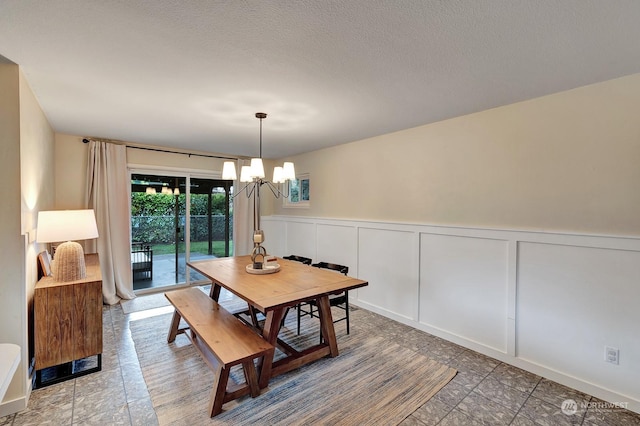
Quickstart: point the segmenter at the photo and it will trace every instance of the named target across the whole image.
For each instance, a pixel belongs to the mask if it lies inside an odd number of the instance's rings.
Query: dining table
[[[247,302],[250,308],[261,312],[265,317],[264,323],[258,331],[264,339],[285,354],[284,358],[264,359],[260,362],[260,388],[267,388],[269,379],[325,357],[337,357],[339,352],[329,300],[329,296],[362,287],[367,286],[369,282],[332,271],[311,266],[277,257],[276,261],[280,268],[274,273],[247,273],[247,265],[252,264],[251,256],[236,256],[230,257],[192,261],[186,264],[211,281],[210,297],[217,302],[222,288]],[[301,302],[316,301],[322,336],[320,343],[312,345],[301,350],[295,348],[279,337],[284,317],[289,308],[297,307]]]

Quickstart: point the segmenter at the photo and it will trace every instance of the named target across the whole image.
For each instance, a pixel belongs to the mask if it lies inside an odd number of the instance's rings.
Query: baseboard
[[[26,396],[10,401],[5,401],[0,404],[0,418],[14,414],[26,409],[28,400]]]
[[[33,389],[33,376],[28,376],[30,377],[27,383],[27,390],[26,395],[15,399],[10,401],[2,401],[0,404],[0,418],[14,414],[24,410],[27,408],[28,403],[31,393]]]

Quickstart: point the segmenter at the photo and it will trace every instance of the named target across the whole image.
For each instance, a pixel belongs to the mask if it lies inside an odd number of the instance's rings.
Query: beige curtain
[[[253,248],[252,236],[253,232],[253,209],[252,198],[248,198],[244,191],[234,198],[233,219],[233,232],[234,254],[237,256],[250,254]],[[234,191],[238,191],[243,188],[245,184],[236,180],[234,183]],[[251,160],[239,160],[237,170],[240,170],[243,165],[249,165]]]
[[[103,301],[107,304],[115,304],[121,299],[131,299],[135,297],[132,280],[130,258],[130,227],[129,190],[128,173],[126,164],[126,146],[117,144],[91,140],[89,144],[89,149],[86,196],[87,208],[94,208],[99,234],[99,238],[87,247],[89,252],[95,252],[97,243],[97,252],[100,258],[103,282]]]

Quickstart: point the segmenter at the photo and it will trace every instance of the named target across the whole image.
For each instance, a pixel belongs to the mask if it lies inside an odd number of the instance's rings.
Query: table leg
[[[317,299],[317,303],[319,311],[322,334],[326,343],[329,345],[331,358],[338,356],[338,348],[332,316],[328,295]]]
[[[283,308],[267,311],[266,318],[262,332],[264,339],[275,347],[277,344],[277,339],[281,324],[285,309]],[[270,357],[264,356],[259,362],[258,368],[260,372],[259,383],[260,388],[262,389],[267,387],[271,374],[273,360],[273,356],[268,359]]]
[[[169,330],[167,341],[170,343],[174,342],[179,330],[178,329],[181,318],[181,316],[177,310],[175,310],[173,315],[171,324]]]

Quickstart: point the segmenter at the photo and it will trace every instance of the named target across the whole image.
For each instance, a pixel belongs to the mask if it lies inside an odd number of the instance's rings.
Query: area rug
[[[128,300],[122,299],[120,303],[124,314],[128,314],[145,310],[153,309],[170,305],[163,292],[154,294],[139,296],[133,299]]]
[[[130,322],[130,329],[142,370],[160,425],[191,425],[195,424],[228,425],[397,425],[426,402],[457,374],[455,370],[407,349],[378,337],[368,336],[361,332],[340,336],[338,341],[340,353],[337,358],[325,358],[272,379],[268,387],[256,398],[244,397],[225,404],[221,414],[213,418],[208,418],[207,409],[213,378],[211,372],[185,336],[180,334],[172,345],[165,340],[172,315],[163,315]],[[300,338],[295,333],[295,320],[289,322],[280,334],[296,346],[318,341],[317,319],[304,322]],[[242,378],[242,370],[232,370],[231,376],[237,380]],[[357,310],[352,317],[352,321],[357,321]]]
[[[166,290],[158,293],[150,294],[139,296],[129,300],[123,299],[120,302],[124,314],[130,314],[136,312],[164,307],[170,305],[170,303],[164,295],[165,291],[170,291],[175,290],[169,287]],[[196,287],[208,294],[210,289],[210,285]],[[223,290],[221,293],[221,297],[232,298],[231,294]]]

